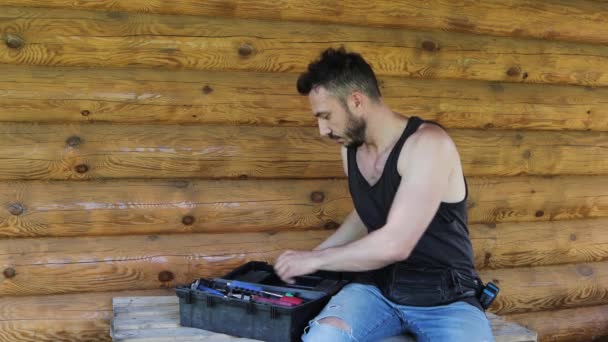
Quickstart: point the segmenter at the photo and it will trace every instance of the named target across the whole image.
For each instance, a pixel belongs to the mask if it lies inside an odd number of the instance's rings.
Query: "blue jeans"
[[[447,305],[431,307],[421,307],[398,305],[386,299],[376,286],[353,283],[346,286],[332,298],[319,315],[312,320],[302,336],[303,341],[319,342],[326,341],[336,342],[341,341],[354,341],[361,342],[381,340],[388,337],[409,333],[413,334],[417,341],[464,341],[471,342],[494,341],[489,323],[484,313],[476,307],[464,302],[457,302]],[[347,331],[318,321],[328,317],[333,317],[342,320],[351,330]]]

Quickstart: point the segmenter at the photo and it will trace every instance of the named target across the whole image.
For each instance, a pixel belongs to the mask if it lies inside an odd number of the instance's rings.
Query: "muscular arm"
[[[331,248],[318,252],[318,268],[325,270],[362,271],[380,268],[394,262],[407,259],[433,218],[447,189],[452,162],[456,151],[451,139],[439,127],[427,127],[414,138],[410,147],[407,162],[399,166],[403,179],[396,194],[388,216],[386,225],[363,238],[344,246]]]
[[[317,270],[344,271],[363,271],[377,269],[392,263],[407,259],[433,218],[448,188],[448,181],[457,152],[453,143],[444,131],[437,127],[429,125],[421,129],[411,137],[410,146],[400,152],[407,155],[407,163],[402,163],[406,158],[401,158],[398,167],[400,173],[403,177],[392,204],[385,226],[357,240],[347,244],[309,252],[286,251],[279,259],[275,267],[282,279],[289,281],[295,276],[311,273]]]

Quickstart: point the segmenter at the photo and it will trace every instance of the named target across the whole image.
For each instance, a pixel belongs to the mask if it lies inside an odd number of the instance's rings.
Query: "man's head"
[[[297,83],[297,89],[300,94],[309,96],[313,112],[317,118],[321,135],[327,136],[347,146],[354,146],[362,144],[365,140],[366,120],[370,106],[380,102],[381,95],[375,75],[371,67],[359,54],[346,52],[344,48],[336,49],[331,48],[324,51],[319,59],[310,64],[307,71],[300,76]]]

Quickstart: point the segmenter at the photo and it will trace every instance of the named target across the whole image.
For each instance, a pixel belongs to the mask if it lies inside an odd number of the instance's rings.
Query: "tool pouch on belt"
[[[476,295],[479,289],[479,282],[474,275],[448,268],[414,268],[408,265],[400,263],[396,263],[379,270],[375,280],[386,298],[398,304],[414,306],[432,306],[448,304],[463,298],[472,297]]]

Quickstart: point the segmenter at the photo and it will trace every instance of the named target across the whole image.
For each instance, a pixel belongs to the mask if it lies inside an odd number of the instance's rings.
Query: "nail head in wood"
[[[6,268],[3,272],[5,278],[9,279],[15,277],[16,273],[15,269],[13,268]]]
[[[324,201],[325,196],[323,192],[319,191],[315,191],[311,193],[310,198],[312,202],[316,203],[320,203]]]
[[[8,209],[9,211],[12,215],[17,216],[21,215],[25,210],[24,206],[22,204],[18,203],[14,203],[10,205]]]
[[[195,221],[194,217],[190,215],[188,215],[183,217],[182,222],[185,225],[192,225]]]
[[[82,116],[88,116],[90,115],[90,111],[88,110],[82,110],[81,113]]]
[[[24,44],[24,40],[20,37],[16,35],[12,34],[7,34],[6,39],[6,44],[9,48],[16,49],[22,48]]]
[[[213,92],[213,88],[211,88],[211,87],[207,85],[202,88],[202,92],[205,94],[211,94],[209,93]]]
[[[87,172],[88,172],[89,169],[87,165],[85,164],[80,164],[76,166],[75,169],[77,173],[83,174]]]
[[[544,216],[544,211],[540,210],[538,210],[535,214],[536,217],[540,217]]]
[[[170,271],[161,271],[158,275],[158,277],[159,281],[164,282],[169,282],[173,280],[174,280],[174,274]]]

